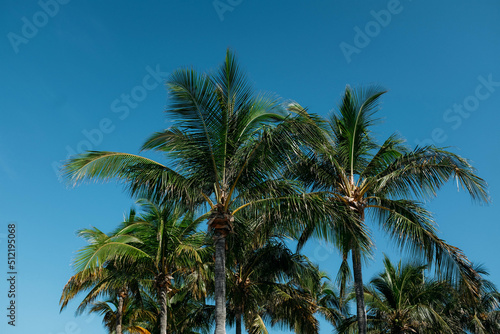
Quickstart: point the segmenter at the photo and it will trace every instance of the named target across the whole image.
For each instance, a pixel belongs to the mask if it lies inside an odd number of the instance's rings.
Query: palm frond
[[[471,291],[477,291],[475,284],[477,280],[477,274],[473,269],[471,263],[459,248],[450,245],[438,237],[435,228],[430,212],[424,209],[418,202],[407,200],[392,200],[381,198],[373,198],[370,202],[369,206],[373,208],[382,228],[389,234],[399,247],[408,249],[414,256],[422,256],[428,261],[434,263],[439,271],[443,273],[444,277],[452,279],[462,278],[468,285]]]
[[[472,199],[481,202],[489,202],[489,197],[487,191],[487,185],[485,181],[476,175],[474,169],[467,160],[455,154],[445,150],[433,147],[417,147],[416,149],[395,159],[382,171],[375,177],[371,181],[370,185],[376,193],[401,197],[415,195],[421,198],[426,199],[436,195],[436,191],[452,178],[456,178],[457,182],[457,187],[459,185],[468,192]]]

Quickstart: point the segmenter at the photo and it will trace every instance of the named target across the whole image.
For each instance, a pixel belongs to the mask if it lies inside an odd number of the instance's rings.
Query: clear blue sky
[[[438,221],[442,238],[464,250],[472,261],[484,263],[491,273],[491,279],[500,285],[498,203],[500,180],[498,175],[500,134],[498,130],[500,102],[500,4],[496,1],[340,1],[278,1],[222,0],[215,3],[209,0],[118,2],[63,0],[20,1],[6,0],[0,6],[0,43],[2,86],[0,97],[0,197],[1,201],[0,240],[2,275],[0,279],[0,331],[10,333],[72,334],[81,333],[105,333],[99,318],[74,317],[75,302],[60,315],[58,302],[62,288],[73,272],[70,264],[74,254],[83,244],[75,235],[76,230],[95,225],[108,232],[118,223],[133,202],[116,184],[95,184],[69,188],[58,180],[55,169],[70,153],[88,149],[122,151],[136,153],[146,136],[167,126],[163,111],[168,102],[162,78],[177,67],[192,66],[200,70],[214,69],[223,60],[226,48],[233,49],[258,90],[276,93],[285,100],[296,100],[313,112],[325,115],[335,107],[346,84],[356,85],[379,83],[388,89],[380,115],[385,120],[377,129],[381,139],[397,131],[413,146],[425,140],[445,146],[472,160],[480,175],[489,182],[493,203],[488,206],[473,205],[465,193],[450,185],[429,206]],[[18,271],[17,326],[12,328],[6,324],[7,290],[6,260],[7,223],[17,223]],[[305,249],[308,255],[333,275],[339,263],[336,251],[313,243]],[[386,252],[396,261],[402,256],[375,230],[377,252],[365,271],[365,281],[381,268],[381,253]],[[331,328],[324,324],[321,333],[331,333]]]

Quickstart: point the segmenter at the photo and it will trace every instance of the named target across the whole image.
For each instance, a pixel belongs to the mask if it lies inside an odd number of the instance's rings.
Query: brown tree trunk
[[[123,290],[120,290],[118,294],[117,316],[116,325],[116,329],[115,327],[116,334],[122,334],[122,326],[123,312],[124,298],[124,294]]]
[[[354,279],[354,284],[356,300],[357,314],[357,318],[359,334],[367,334],[367,319],[365,307],[364,294],[363,281],[362,277],[361,254],[359,248],[354,248],[352,251],[353,273]]]
[[[215,310],[216,323],[215,334],[225,334],[226,316],[226,287],[225,264],[225,254],[226,248],[225,237],[219,233],[216,233],[220,235],[218,235],[215,241],[215,305],[216,309]]]
[[[242,332],[242,316],[241,314],[237,314],[236,317],[236,334],[241,334]]]
[[[168,303],[167,299],[168,297],[167,290],[167,286],[162,286],[161,290],[160,291],[160,334],[166,334],[167,332],[167,311]]]

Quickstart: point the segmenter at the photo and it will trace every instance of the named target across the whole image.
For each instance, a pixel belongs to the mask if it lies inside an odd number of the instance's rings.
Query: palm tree
[[[89,244],[79,252],[96,255],[94,259],[100,266],[86,266],[81,263],[75,262],[76,274],[72,276],[63,289],[60,301],[61,307],[61,311],[67,306],[69,301],[81,293],[88,292],[80,304],[77,309],[76,314],[81,314],[90,308],[97,299],[104,296],[113,296],[113,300],[116,300],[116,315],[113,323],[116,334],[122,334],[122,320],[124,300],[127,296],[132,295],[140,301],[140,287],[143,281],[136,271],[113,258],[106,260],[103,256],[102,252],[106,250],[108,244],[117,244],[117,252],[124,252],[124,247],[128,247],[127,243],[139,240],[126,235],[119,231],[110,237],[96,228],[78,231],[79,236],[84,237]],[[126,221],[133,220],[135,212],[131,211]]]
[[[151,334],[151,332],[145,327],[155,319],[154,314],[144,308],[142,304],[135,299],[121,296],[119,294],[109,295],[107,300],[94,302],[90,306],[89,313],[97,313],[103,317],[104,326],[108,329],[109,333],[119,333],[117,328],[120,327],[120,333],[135,334]],[[123,322],[123,332],[121,329]],[[121,325],[118,326],[118,321]]]
[[[334,326],[347,317],[348,313],[347,303],[342,301],[331,284],[330,280],[326,274],[322,272],[315,272],[314,275],[302,275],[275,289],[268,299],[272,302],[268,306],[264,315],[273,324],[279,324],[296,333],[313,333],[315,334],[320,332],[320,324],[316,317],[320,316],[330,323]]]
[[[454,326],[454,333],[495,334],[500,332],[500,293],[492,282],[484,278],[488,273],[483,266],[477,265],[474,268],[477,273],[481,275],[478,281],[479,294],[471,294],[466,285],[461,279],[457,284],[446,311],[449,320]]]
[[[167,330],[167,316],[169,295],[172,291],[172,276],[178,274],[187,275],[192,269],[202,273],[203,256],[208,253],[205,243],[205,234],[196,230],[199,222],[193,219],[193,214],[181,209],[173,203],[168,203],[160,207],[151,202],[141,199],[139,203],[144,211],[141,217],[127,220],[109,237],[97,229],[84,230],[80,231],[80,235],[91,241],[90,245],[85,247],[78,252],[75,263],[78,274],[109,271],[110,264],[117,265],[120,269],[119,273],[132,271],[141,278],[141,284],[145,286],[152,285],[156,291],[159,304],[161,308],[159,316],[159,326],[160,334],[165,334]],[[71,298],[83,288],[77,284],[83,285],[74,278],[65,288],[63,295],[65,301]],[[104,285],[99,282],[85,301],[85,306],[102,292]],[[118,311],[117,328],[121,326],[121,311],[126,291],[124,289],[118,296]],[[93,283],[83,281],[84,288]],[[109,282],[116,285],[116,278],[114,277]]]
[[[435,226],[430,213],[422,205],[418,200],[431,198],[442,185],[453,178],[467,191],[474,200],[487,202],[486,183],[476,175],[472,166],[464,158],[443,149],[434,147],[418,147],[410,151],[403,144],[403,140],[396,135],[390,136],[382,145],[378,145],[372,136],[371,129],[376,120],[373,115],[377,111],[379,99],[385,92],[376,87],[354,90],[347,86],[339,108],[339,114],[333,113],[323,126],[329,139],[323,145],[314,147],[314,151],[304,153],[301,162],[293,166],[292,172],[309,187],[327,193],[333,202],[348,209],[357,216],[365,233],[369,235],[369,230],[365,223],[367,217],[371,217],[402,248],[406,248],[415,254],[422,254],[428,261],[432,261],[447,273],[462,276],[472,290],[476,274],[465,256],[459,249],[448,244],[437,236]],[[362,248],[357,237],[348,229],[344,229],[336,240],[344,259],[341,277],[346,277],[347,257],[351,252],[356,299],[359,333],[366,334],[366,316],[363,293],[362,266]],[[317,226],[313,225],[307,228],[301,238],[301,244],[305,241]]]
[[[192,289],[192,285],[187,282],[181,282],[174,281],[173,288],[175,292],[169,300],[170,310],[169,316],[170,332],[173,334],[208,334],[213,326],[214,320],[214,306],[206,304],[204,299],[200,299]]]
[[[134,305],[140,305],[142,301],[142,296],[139,291],[140,287],[138,282],[142,279],[137,276],[135,272],[124,267],[115,267],[111,264],[107,264],[106,268],[100,268],[92,271],[78,273],[70,278],[63,290],[60,303],[62,304],[61,311],[67,306],[68,302],[82,292],[89,291],[76,310],[77,315],[83,314],[85,311],[92,312],[95,307],[96,303],[103,303],[97,299],[108,296],[107,302],[112,302],[115,307],[111,331],[117,334],[123,334],[123,320],[127,303],[134,302]]]
[[[335,327],[349,315],[348,307],[348,300],[342,298],[341,294],[338,293],[338,289],[332,284],[330,279],[325,273],[321,273],[319,281],[311,280],[306,280],[304,287],[312,297],[315,308],[315,313],[321,316],[332,325]]]
[[[455,333],[448,324],[448,320],[444,312],[445,308],[449,301],[450,292],[453,290],[447,281],[430,279],[424,276],[428,266],[414,263],[407,263],[403,265],[401,261],[395,267],[386,256],[384,262],[384,271],[371,280],[369,287],[365,287],[365,297],[368,308],[368,331],[376,333],[399,334],[426,333]],[[345,320],[339,327],[339,333],[345,333],[356,325],[357,317],[352,317]]]
[[[206,304],[204,299],[199,298],[191,282],[181,275],[176,275],[171,285],[172,292],[169,295],[167,316],[168,332],[172,334],[208,334],[214,322],[213,310],[213,306]],[[150,286],[143,291],[141,302],[137,307],[147,312],[148,317],[136,318],[130,324],[138,325],[149,330],[152,334],[156,334],[160,332],[161,313],[161,307],[158,302],[157,291],[153,286]]]
[[[182,69],[173,73],[168,83],[171,104],[166,111],[174,125],[170,128],[151,136],[143,146],[143,150],[154,150],[166,155],[168,166],[137,155],[112,152],[89,152],[68,160],[63,169],[64,177],[71,182],[76,183],[86,180],[101,180],[118,179],[125,183],[133,196],[148,198],[156,202],[175,200],[191,207],[196,207],[209,212],[208,227],[213,234],[215,246],[215,274],[216,334],[225,333],[225,266],[226,238],[233,230],[233,222],[241,209],[277,222],[300,222],[303,215],[310,219],[322,219],[330,205],[315,205],[322,199],[317,195],[296,195],[303,190],[295,184],[283,178],[280,172],[284,165],[291,162],[290,155],[299,151],[304,138],[322,139],[311,117],[304,110],[290,115],[283,111],[277,99],[264,95],[256,95],[248,84],[232,53],[228,51],[224,62],[217,72],[210,74],[200,74],[190,69]],[[308,210],[303,209],[307,202]]]
[[[165,334],[167,330],[167,316],[169,295],[173,292],[172,281],[176,274],[186,275],[193,270],[202,271],[203,259],[209,250],[205,246],[205,234],[196,230],[200,220],[193,220],[193,212],[187,212],[171,202],[161,206],[145,200],[139,200],[144,213],[139,220],[128,223],[124,229],[130,234],[136,236],[141,242],[136,246],[148,255],[148,257],[138,257],[133,264],[137,269],[142,268],[154,281],[154,286],[157,290],[161,310],[160,315],[160,334]]]

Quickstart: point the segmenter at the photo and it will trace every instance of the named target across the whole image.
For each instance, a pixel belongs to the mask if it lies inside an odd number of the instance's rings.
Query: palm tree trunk
[[[225,334],[226,312],[226,288],[225,265],[225,254],[226,248],[225,241],[225,237],[219,234],[215,242],[215,307],[216,325],[215,334]]]
[[[168,299],[167,290],[167,286],[162,286],[161,290],[160,291],[160,334],[166,334],[167,332],[167,297]]]
[[[237,314],[236,317],[236,334],[241,334],[242,332],[242,318],[241,320],[242,315],[241,314]]]
[[[362,278],[361,255],[359,248],[354,248],[352,251],[353,270],[354,278],[354,284],[356,299],[357,315],[357,319],[359,334],[367,334],[367,319],[365,307],[364,294],[363,282]]]
[[[123,295],[122,290],[120,290],[118,296],[117,316],[116,327],[115,332],[116,330],[116,334],[122,334],[122,329],[123,309],[124,299]]]

